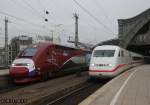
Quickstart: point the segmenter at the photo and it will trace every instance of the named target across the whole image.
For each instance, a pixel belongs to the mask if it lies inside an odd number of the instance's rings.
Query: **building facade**
[[[31,44],[32,44],[32,37],[24,36],[26,35],[20,35],[22,36],[17,36],[11,39],[10,45],[8,47],[8,58],[7,62],[8,60],[8,64],[9,66],[16,57],[19,52],[24,49]]]
[[[4,48],[0,47],[0,67],[4,67],[5,65],[5,55]]]

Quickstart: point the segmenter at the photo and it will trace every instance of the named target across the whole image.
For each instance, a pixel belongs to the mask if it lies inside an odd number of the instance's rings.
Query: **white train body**
[[[129,51],[119,47],[120,46],[108,45],[102,45],[104,46],[99,46],[94,49],[92,53],[89,69],[89,76],[94,77],[113,77],[117,75],[127,69],[133,66],[135,66],[141,64],[143,60],[142,61],[142,56],[138,54],[131,52],[129,52]]]

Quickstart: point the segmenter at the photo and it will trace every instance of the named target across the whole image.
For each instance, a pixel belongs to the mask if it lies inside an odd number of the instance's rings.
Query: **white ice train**
[[[103,45],[95,48],[94,49],[92,53],[89,69],[89,76],[92,77],[113,77],[130,68],[131,67],[136,66],[143,63],[143,59],[142,55],[135,53],[129,51],[118,46],[110,45]]]

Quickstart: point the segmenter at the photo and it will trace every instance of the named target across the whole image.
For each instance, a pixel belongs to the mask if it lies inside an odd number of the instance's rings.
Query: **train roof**
[[[144,56],[140,54],[135,52],[131,52],[132,55],[142,57],[140,56]]]
[[[101,45],[103,46],[98,46],[94,48],[94,50],[107,49],[112,49],[121,48],[119,46],[113,45]]]
[[[86,51],[91,51],[89,49],[77,48],[72,47],[68,46],[60,45],[52,43],[35,43],[37,44],[33,44],[28,47],[42,47],[55,46],[60,47],[66,49],[79,50],[77,49],[81,50]]]
[[[56,44],[52,43],[36,43],[29,46],[30,47],[39,46],[43,47],[41,46],[45,47],[44,46],[46,47],[47,46],[58,46],[62,47],[73,48],[73,47],[72,47],[61,45]],[[76,48],[74,48],[74,49],[75,49]]]

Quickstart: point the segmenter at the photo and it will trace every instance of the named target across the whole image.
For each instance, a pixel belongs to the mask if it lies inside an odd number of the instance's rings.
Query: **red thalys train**
[[[36,80],[44,80],[53,75],[61,71],[61,72],[64,70],[72,70],[68,68],[78,67],[79,68],[88,66],[90,52],[89,50],[81,49],[77,49],[59,45],[48,43],[38,43],[40,44],[35,44],[28,47],[19,53],[17,57],[13,62],[10,68],[9,73],[10,71],[10,76],[15,80],[13,81],[17,83],[21,83],[30,82]]]

